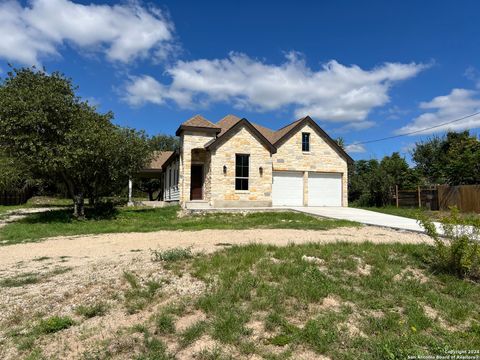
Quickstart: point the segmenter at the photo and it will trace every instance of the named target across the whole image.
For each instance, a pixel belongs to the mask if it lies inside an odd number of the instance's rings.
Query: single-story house
[[[163,192],[163,201],[178,201],[182,207],[213,207],[217,208],[236,207],[307,206],[347,206],[348,164],[354,160],[323,130],[308,115],[276,131],[264,127],[233,115],[228,115],[216,123],[211,122],[198,114],[180,125],[175,134],[181,139],[179,151],[157,154],[156,166],[161,166],[164,187]]]

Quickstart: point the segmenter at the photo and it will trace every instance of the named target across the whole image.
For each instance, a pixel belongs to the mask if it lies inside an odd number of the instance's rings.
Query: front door
[[[193,200],[202,200],[203,198],[202,190],[203,186],[203,165],[192,165],[191,168],[191,186],[190,199]]]

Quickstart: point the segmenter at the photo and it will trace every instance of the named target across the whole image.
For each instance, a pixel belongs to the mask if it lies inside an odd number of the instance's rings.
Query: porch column
[[[133,182],[131,178],[129,178],[128,183],[128,201],[127,206],[133,206],[134,204],[132,200],[132,196]]]

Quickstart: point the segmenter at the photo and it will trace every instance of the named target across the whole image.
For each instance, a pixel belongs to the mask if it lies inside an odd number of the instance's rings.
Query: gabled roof
[[[178,136],[180,131],[185,129],[208,130],[217,132],[217,137],[206,144],[205,148],[215,147],[225,134],[231,133],[243,125],[247,126],[253,133],[257,135],[262,142],[274,154],[278,146],[289,138],[301,127],[307,123],[317,130],[326,141],[343,157],[352,164],[353,160],[338,143],[329,136],[310,116],[306,116],[295,121],[276,131],[251,122],[244,118],[240,118],[234,115],[230,114],[220,120],[215,124],[198,115],[195,116],[183,123],[181,125],[177,131]]]
[[[226,116],[215,124],[220,127],[222,131],[218,135],[218,137],[222,136],[225,132],[242,119],[232,114]],[[272,143],[273,137],[275,132],[272,130],[252,122],[249,123],[258,130],[257,131],[270,142]]]
[[[274,143],[276,147],[296,132],[302,126],[307,123],[319,132],[326,141],[342,156],[350,163],[353,163],[354,161],[343,148],[324,131],[310,116],[306,116],[281,129],[277,131],[278,137]]]
[[[242,126],[244,126],[250,130],[254,134],[259,138],[260,142],[268,148],[272,154],[276,152],[276,148],[256,127],[245,118],[240,119],[235,122],[234,116],[226,119],[228,116],[220,121],[224,120],[223,125],[225,126],[219,136],[215,139],[206,144],[205,149],[215,148],[225,136],[229,134],[234,132]],[[227,128],[227,124],[231,126]]]
[[[206,119],[202,116],[197,114],[180,125],[176,132],[177,137],[178,136],[182,130],[195,130],[201,129],[209,131],[214,131],[218,134],[221,130],[218,126]]]

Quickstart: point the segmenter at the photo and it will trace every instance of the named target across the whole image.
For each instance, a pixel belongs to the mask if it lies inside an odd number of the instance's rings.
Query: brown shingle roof
[[[278,141],[292,129],[300,122],[303,120],[304,120],[304,118],[300,118],[302,119],[297,120],[286,126],[274,132],[274,135],[272,139],[273,140],[272,143],[274,143]]]
[[[217,126],[221,128],[221,132],[217,135],[219,136],[223,135],[226,131],[236,124],[237,122],[241,120],[239,117],[230,114],[226,116],[216,123]],[[267,139],[270,143],[273,137],[274,131],[260,125],[254,123],[250,123]]]
[[[219,136],[223,135],[225,132],[239,121],[241,120],[240,118],[234,115],[229,114],[220,120],[216,123],[216,126],[221,128],[221,132],[217,135]]]
[[[181,126],[201,127],[218,129],[218,125],[216,125],[204,118],[204,117],[200,115],[196,115],[181,124]]]
[[[301,121],[304,119],[302,118],[276,131],[270,129],[255,123],[251,123],[269,142],[273,144],[277,141],[287,133]],[[215,124],[222,129],[218,135],[219,137],[222,135],[239,121],[242,119],[234,115],[227,115]]]
[[[149,165],[145,168],[148,169],[162,169],[162,165],[167,161],[174,152],[172,151],[155,151],[154,154],[153,158]]]
[[[254,123],[248,122],[250,124],[272,145],[276,146],[279,141],[287,136],[298,125],[304,121],[311,122],[331,145],[333,147],[350,162],[353,162],[352,158],[327,134],[308,116],[306,116],[295,121],[276,131],[270,129]],[[221,131],[218,135],[217,139],[221,136],[242,119],[234,115],[228,115],[216,123],[217,126],[221,128]],[[217,140],[214,139],[206,145],[209,146]]]

